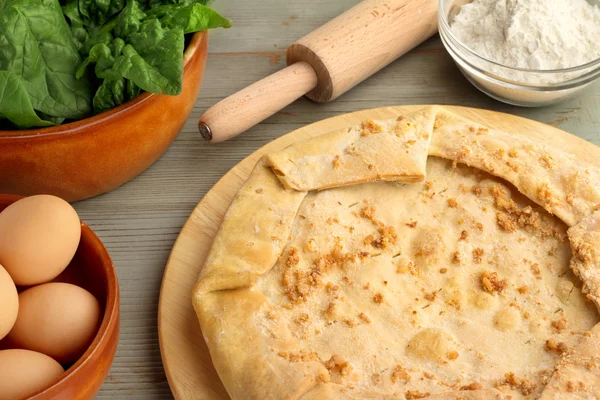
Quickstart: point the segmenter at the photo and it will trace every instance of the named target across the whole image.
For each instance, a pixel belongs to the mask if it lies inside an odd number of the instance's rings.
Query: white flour
[[[585,0],[474,0],[473,2],[463,5],[451,24],[452,33],[465,45],[479,55],[507,66],[529,69],[548,70],[578,66],[600,58],[600,7],[591,5]]]

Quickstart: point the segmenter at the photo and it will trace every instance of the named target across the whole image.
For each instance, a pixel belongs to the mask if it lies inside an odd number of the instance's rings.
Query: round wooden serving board
[[[221,178],[196,207],[183,228],[174,246],[164,273],[160,296],[158,322],[160,347],[165,370],[173,394],[177,400],[193,399],[218,400],[229,398],[214,368],[191,303],[191,293],[221,220],[235,194],[249,175],[258,159],[265,153],[280,150],[297,141],[313,137],[337,129],[357,124],[366,119],[388,119],[423,108],[423,106],[399,106],[360,111],[331,118],[306,126],[277,139],[247,157]],[[489,127],[511,132],[517,132],[548,143],[572,153],[584,160],[600,166],[600,148],[568,133],[541,123],[506,114],[483,110],[459,107],[447,107],[454,112]]]

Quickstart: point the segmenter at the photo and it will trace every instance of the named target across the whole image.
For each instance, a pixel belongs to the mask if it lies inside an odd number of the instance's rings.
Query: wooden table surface
[[[472,87],[460,73],[436,36],[331,104],[316,104],[306,99],[300,100],[236,139],[216,145],[210,145],[202,141],[196,130],[196,122],[204,110],[224,97],[283,67],[285,63],[285,50],[292,42],[359,2],[355,0],[339,0],[324,2],[313,0],[282,1],[278,0],[218,0],[213,7],[234,21],[234,28],[211,32],[209,56],[203,86],[194,110],[178,138],[165,155],[141,176],[112,192],[74,205],[80,215],[99,235],[106,245],[116,265],[121,289],[121,336],[116,358],[106,381],[98,395],[99,399],[137,398],[150,400],[172,398],[161,362],[157,330],[157,308],[161,279],[168,256],[179,231],[194,207],[219,178],[244,157],[275,138],[302,126],[329,117],[366,108],[408,104],[450,104],[484,108],[515,114],[553,125],[600,145],[600,82],[575,99],[554,106],[540,109],[517,108],[492,100]]]

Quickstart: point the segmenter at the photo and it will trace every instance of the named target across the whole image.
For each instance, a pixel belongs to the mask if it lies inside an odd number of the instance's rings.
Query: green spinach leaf
[[[90,38],[90,34],[86,29],[83,22],[82,17],[79,11],[78,4],[77,0],[72,0],[62,7],[63,13],[69,22],[73,38],[79,50],[83,47],[84,43]]]
[[[147,0],[147,5],[146,9],[152,9],[159,6],[163,5],[178,4],[191,4],[195,3],[203,5],[208,6],[214,2],[214,0]]]
[[[105,80],[96,93],[93,100],[94,110],[95,113],[100,113],[117,107],[137,97],[141,93],[141,89],[130,80],[122,78],[115,81]]]
[[[100,113],[109,110],[118,106],[125,102],[125,80],[122,78],[115,81],[105,80],[96,93],[93,100],[93,104],[95,113]]]
[[[10,72],[20,76],[34,109],[51,117],[78,119],[86,117],[91,114],[91,88],[87,79],[78,80],[75,76],[75,71],[81,61],[75,41],[57,0],[5,0],[0,2],[0,70]]]
[[[79,11],[82,17],[84,24],[88,27],[88,31],[93,34],[105,23],[125,7],[125,0],[77,0]]]
[[[141,23],[145,16],[147,15],[138,7],[138,3],[135,1],[129,1],[127,5],[123,10],[118,16],[117,21],[115,28],[115,35],[121,38],[125,38],[129,35],[140,30]]]
[[[91,64],[95,64],[95,72],[98,78],[114,81],[124,78],[131,80],[135,85],[143,90],[171,95],[179,94],[182,88],[184,37],[182,28],[163,28],[161,24],[156,18],[142,21],[138,32],[134,32],[128,35],[125,40],[118,38],[114,39],[109,45],[105,43],[98,43],[91,48],[88,56],[78,69],[77,76],[84,76],[86,68]]]
[[[36,113],[31,103],[23,81],[21,77],[14,73],[6,71],[0,71],[0,118],[6,118],[17,127],[23,129],[34,127],[41,127],[55,125],[50,121],[42,120]]]
[[[191,33],[203,30],[222,27],[227,28],[231,27],[231,21],[221,16],[215,11],[210,8],[197,3],[193,4],[189,3],[171,5],[164,5],[153,9],[147,12],[147,18],[157,18],[163,27],[180,27],[184,29],[184,33]]]

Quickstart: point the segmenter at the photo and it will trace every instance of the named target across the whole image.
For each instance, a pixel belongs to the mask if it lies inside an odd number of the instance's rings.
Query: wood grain
[[[368,119],[387,119],[418,110],[423,106],[402,106],[366,110],[334,117],[303,127],[268,144],[246,158],[221,178],[196,207],[181,232],[174,246],[165,270],[159,304],[159,334],[164,366],[175,398],[181,400],[203,399],[212,400],[229,399],[213,367],[191,303],[191,293],[221,220],[234,196],[250,173],[259,158],[265,153],[279,150],[297,141],[356,124]],[[549,142],[593,164],[600,166],[600,148],[570,134],[537,122],[505,114],[469,108],[451,107],[453,112],[490,127],[524,135],[540,141]]]
[[[437,32],[437,0],[365,0],[321,27],[295,42],[287,51],[287,61],[289,65],[303,60],[315,68],[318,78],[318,86],[306,95],[311,99],[318,102],[325,102],[335,99],[433,35]]]
[[[227,140],[244,132],[296,100],[312,89],[317,85],[317,76],[313,68],[305,62],[298,62],[270,75],[217,103],[203,114],[198,124],[199,131],[204,139],[214,143]]]
[[[299,100],[239,137],[221,144],[209,144],[199,137],[196,124],[203,111],[223,98],[284,67],[285,51],[290,44],[356,4],[359,0],[339,0],[328,2],[312,0],[281,1],[275,0],[222,0],[214,3],[215,9],[234,20],[233,29],[211,31],[207,67],[202,89],[193,111],[178,138],[167,152],[150,170],[112,193],[74,204],[82,219],[92,227],[105,243],[117,268],[121,290],[121,334],[117,357],[97,399],[167,400],[173,398],[165,376],[160,356],[157,328],[158,297],[161,280],[168,256],[181,228],[196,205],[213,185],[239,161],[263,145],[285,133],[322,119],[357,110],[399,104],[440,103],[485,108],[509,113],[552,124],[596,144],[600,144],[600,84],[596,84],[580,96],[561,104],[541,109],[527,109],[504,105],[486,97],[471,86],[458,71],[437,37],[431,39],[336,100],[326,104],[316,104],[306,99]]]

